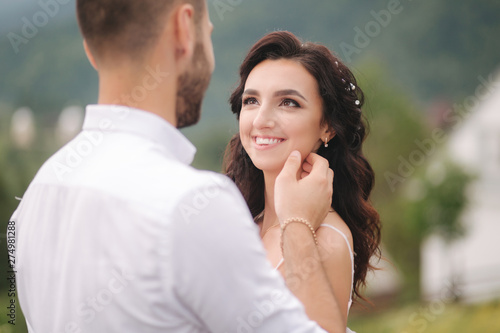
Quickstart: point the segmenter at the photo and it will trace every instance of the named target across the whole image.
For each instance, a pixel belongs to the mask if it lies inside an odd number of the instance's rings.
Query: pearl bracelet
[[[312,226],[306,219],[300,218],[294,217],[296,218],[289,218],[284,221],[281,226],[281,232],[282,236],[285,230],[286,227],[291,223],[296,222],[304,224],[309,228],[313,236],[315,244],[318,245],[317,235],[316,234],[315,230]],[[283,237],[282,237],[281,238],[281,244],[282,254],[283,252]]]

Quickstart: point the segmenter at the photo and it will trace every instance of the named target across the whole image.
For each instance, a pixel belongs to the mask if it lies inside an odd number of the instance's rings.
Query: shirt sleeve
[[[174,279],[179,299],[198,321],[200,325],[213,332],[326,332],[306,316],[303,306],[286,287],[284,281],[279,273],[273,270],[265,255],[264,249],[258,236],[257,228],[239,191],[227,177],[217,175],[217,177],[183,197],[175,212],[174,269]]]

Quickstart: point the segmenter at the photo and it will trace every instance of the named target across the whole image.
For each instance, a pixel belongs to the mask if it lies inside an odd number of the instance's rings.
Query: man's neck
[[[159,66],[153,67],[148,65],[138,70],[127,70],[127,66],[122,66],[121,68],[99,73],[99,104],[109,104],[122,105],[139,109],[153,113],[163,118],[175,127],[176,123],[175,106],[176,108],[176,80],[168,72],[160,70]]]

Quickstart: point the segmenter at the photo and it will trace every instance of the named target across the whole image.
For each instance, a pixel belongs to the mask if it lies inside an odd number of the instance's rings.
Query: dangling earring
[[[324,147],[327,148],[328,146],[328,137],[325,137],[324,143]]]

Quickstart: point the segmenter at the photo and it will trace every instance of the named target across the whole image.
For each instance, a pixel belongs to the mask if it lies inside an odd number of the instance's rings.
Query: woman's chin
[[[252,161],[257,169],[258,169],[266,173],[272,174],[273,173],[277,173],[281,172],[282,168],[283,168],[285,161],[277,162],[279,161],[262,161],[258,160],[256,161]]]

